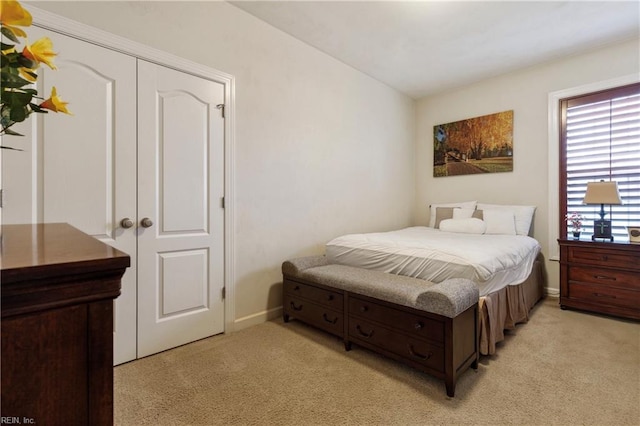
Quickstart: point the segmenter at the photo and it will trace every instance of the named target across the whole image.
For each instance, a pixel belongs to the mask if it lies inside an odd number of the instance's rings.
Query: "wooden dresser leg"
[[[446,392],[448,397],[454,397],[455,393],[455,380],[451,377],[447,377],[445,380]]]

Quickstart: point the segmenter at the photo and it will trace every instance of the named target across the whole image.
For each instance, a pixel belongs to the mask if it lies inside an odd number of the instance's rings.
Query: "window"
[[[598,219],[600,206],[582,204],[588,181],[617,181],[622,205],[605,206],[606,218],[612,221],[612,233],[616,241],[628,240],[627,226],[640,226],[640,83],[630,85],[595,93],[560,100],[560,203],[560,236],[565,237],[570,231],[570,225],[563,220],[567,212],[577,212],[586,217],[582,231],[584,236],[590,237],[593,232],[593,220]]]

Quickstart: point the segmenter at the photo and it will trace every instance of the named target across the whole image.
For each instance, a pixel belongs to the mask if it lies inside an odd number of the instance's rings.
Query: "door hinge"
[[[221,110],[222,118],[225,118],[225,104],[217,104],[216,107],[217,109]]]
[[[0,189],[0,208],[4,207],[3,206],[3,189]]]
[[[225,206],[225,197],[223,197],[225,196],[221,197],[221,208],[223,208],[224,210]]]
[[[222,299],[225,299],[226,297],[226,287],[223,287],[221,292],[222,294]]]

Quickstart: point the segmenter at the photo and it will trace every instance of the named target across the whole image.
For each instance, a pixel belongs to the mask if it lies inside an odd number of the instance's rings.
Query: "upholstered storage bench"
[[[453,397],[457,378],[469,367],[476,369],[478,365],[478,309],[479,291],[472,281],[464,279],[453,279],[437,284],[420,279],[342,265],[329,264],[324,256],[312,256],[285,261],[282,266],[283,278],[283,316],[285,323],[294,318],[331,333],[343,339],[346,350],[350,350],[353,343],[402,362],[445,381],[447,395]]]

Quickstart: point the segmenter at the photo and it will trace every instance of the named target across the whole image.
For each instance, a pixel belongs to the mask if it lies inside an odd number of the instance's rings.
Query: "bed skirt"
[[[544,271],[544,259],[539,255],[534,264],[530,275],[522,284],[506,287],[480,298],[479,311],[480,319],[479,324],[480,330],[479,334],[480,340],[479,350],[482,355],[493,355],[496,350],[496,344],[504,339],[504,330],[513,330],[516,324],[528,321],[531,308],[543,297],[546,278]]]

